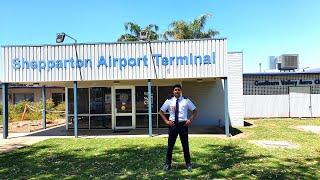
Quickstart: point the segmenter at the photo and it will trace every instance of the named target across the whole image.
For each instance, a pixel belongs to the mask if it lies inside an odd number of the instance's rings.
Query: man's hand
[[[169,126],[171,127],[174,126],[174,122],[170,120],[166,120],[165,123]]]
[[[193,123],[192,122],[189,118],[184,125],[185,126],[189,126]]]

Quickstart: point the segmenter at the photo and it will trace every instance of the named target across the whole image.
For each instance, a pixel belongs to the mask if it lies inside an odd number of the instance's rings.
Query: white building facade
[[[226,121],[233,126],[243,126],[244,106],[242,92],[243,85],[242,80],[242,53],[227,53],[227,39],[205,39],[201,40],[161,41],[149,42],[115,43],[74,44],[62,45],[9,46],[2,46],[2,61],[4,69],[4,77],[1,81],[4,85],[11,83],[22,83],[29,84],[38,83],[42,86],[56,86],[65,87],[67,119],[67,128],[73,128],[76,117],[79,128],[88,129],[104,128],[115,129],[133,129],[141,127],[149,127],[151,117],[153,127],[165,127],[158,114],[159,108],[171,92],[171,85],[178,83],[183,86],[183,95],[188,97],[197,105],[199,116],[194,125],[216,125],[224,126]],[[74,88],[77,89],[77,102],[74,98]],[[73,103],[78,103],[76,110]]]

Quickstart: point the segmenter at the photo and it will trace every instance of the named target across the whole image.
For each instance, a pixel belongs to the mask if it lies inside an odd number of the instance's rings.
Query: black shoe
[[[171,169],[171,164],[165,164],[164,166],[164,170],[167,171]]]
[[[192,172],[192,167],[191,163],[187,163],[189,164],[186,164],[186,169],[190,172]]]

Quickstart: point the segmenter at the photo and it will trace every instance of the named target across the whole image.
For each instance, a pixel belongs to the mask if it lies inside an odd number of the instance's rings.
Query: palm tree
[[[159,28],[158,26],[154,24],[150,24],[144,28],[142,28],[139,25],[132,22],[126,22],[124,25],[126,31],[128,30],[131,32],[122,35],[118,38],[118,42],[129,41],[139,41],[140,39],[139,37],[141,32],[143,31],[147,32],[148,35],[146,40],[149,41],[153,40],[157,40],[159,38],[159,34],[158,36],[157,32]]]
[[[168,38],[175,39],[197,39],[208,38],[212,38],[219,34],[219,32],[212,29],[205,31],[204,32],[204,28],[208,19],[208,18],[212,16],[209,14],[205,14],[195,19],[191,22],[187,22],[182,20],[177,21],[173,21],[169,26],[169,30],[165,32],[164,33],[163,35],[164,39],[168,40]]]

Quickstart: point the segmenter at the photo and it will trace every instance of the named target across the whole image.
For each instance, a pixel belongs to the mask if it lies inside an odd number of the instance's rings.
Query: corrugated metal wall
[[[312,112],[312,116],[315,117],[320,117],[320,94],[311,94],[311,100]]]
[[[82,80],[123,80],[146,79],[156,79],[150,51],[149,43],[137,42],[135,43],[112,43],[90,44],[78,44],[77,49],[80,60],[92,59],[92,67],[81,67]],[[175,41],[151,42],[152,54],[161,54],[166,57],[189,56],[191,52],[193,56],[198,56],[211,55],[215,51],[215,64],[203,64],[176,65],[174,62],[173,65],[156,65],[156,71],[159,79],[186,78],[219,77],[224,77],[227,75],[226,68],[226,59],[227,47],[225,38],[215,40],[193,40]],[[53,60],[64,60],[77,59],[73,45],[44,45],[42,46],[6,46],[2,47],[2,53],[3,65],[5,70],[4,75],[4,82],[45,82],[81,80],[80,77],[79,68],[61,68],[31,69],[24,68],[14,69],[12,63],[13,59],[25,60],[29,62],[34,61],[42,61],[47,62]],[[144,66],[142,60],[140,66],[127,66],[120,69],[120,67],[108,67],[102,66],[98,67],[98,61],[102,55],[107,59],[110,57],[115,58],[140,58],[144,56],[148,57],[148,66]]]
[[[244,109],[243,88],[243,78],[242,74],[243,66],[243,53],[241,52],[237,52],[233,53],[228,53],[228,98],[229,116],[231,124],[233,127],[238,126],[243,126],[244,124]]]
[[[248,118],[272,117],[289,117],[289,95],[244,95],[245,109],[245,117]]]
[[[290,104],[295,103],[294,101],[289,102],[290,100],[289,94],[285,95],[244,95],[245,103],[245,117],[248,118],[259,118],[282,117],[291,117],[291,115],[294,115],[294,117],[320,117],[320,94],[311,94],[310,98],[311,102],[311,107],[312,113],[311,113],[307,116],[302,111],[299,115],[299,112],[294,112],[296,113],[290,115],[290,111],[292,111],[292,109],[290,109]],[[298,103],[296,107],[299,107]]]

